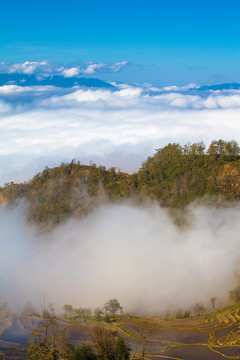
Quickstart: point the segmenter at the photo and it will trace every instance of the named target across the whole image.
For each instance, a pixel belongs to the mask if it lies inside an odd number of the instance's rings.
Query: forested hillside
[[[0,201],[14,207],[22,198],[26,201],[28,208],[28,220],[43,225],[48,228],[60,223],[70,216],[83,216],[104,202],[114,202],[128,199],[137,203],[154,200],[158,201],[161,206],[171,208],[185,208],[189,203],[199,199],[203,199],[219,206],[230,202],[239,200],[240,192],[240,148],[236,141],[228,141],[218,140],[211,143],[207,150],[203,143],[187,144],[183,146],[176,144],[169,144],[163,148],[157,149],[155,154],[144,162],[138,172],[131,175],[118,171],[114,168],[107,169],[102,166],[91,165],[87,166],[73,160],[71,163],[63,163],[58,167],[51,169],[47,168],[27,183],[16,184],[12,183],[0,188]]]

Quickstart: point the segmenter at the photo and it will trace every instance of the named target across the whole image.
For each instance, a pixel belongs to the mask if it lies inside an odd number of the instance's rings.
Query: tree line
[[[72,345],[63,329],[60,329],[57,317],[53,311],[46,313],[43,321],[39,322],[36,328],[32,332],[26,344],[27,356],[27,360],[127,360],[130,358],[131,350],[124,338],[119,335],[118,332],[104,326],[103,325],[93,326],[89,334],[91,344]]]
[[[89,320],[93,320],[99,322],[103,320],[104,320],[108,322],[112,318],[116,317],[117,315],[122,314],[123,309],[120,304],[118,300],[115,298],[111,299],[104,304],[102,308],[98,307],[93,310],[93,312],[91,308],[85,307],[73,308],[73,306],[69,304],[65,304],[63,307],[64,314],[65,318],[70,319],[80,319],[84,321]]]

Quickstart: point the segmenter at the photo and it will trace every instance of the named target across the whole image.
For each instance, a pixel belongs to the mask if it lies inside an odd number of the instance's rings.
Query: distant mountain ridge
[[[46,75],[37,74],[33,75],[13,73],[8,73],[4,74],[0,74],[0,86],[8,85],[29,86],[54,86],[64,88],[70,88],[74,86],[83,86],[89,88],[104,88],[113,90],[117,90],[115,86],[105,81],[95,78],[75,77],[71,77],[67,78],[63,76],[59,75]],[[235,90],[240,90],[240,83],[222,83],[224,84],[206,85],[198,87],[189,88],[188,91],[212,91]],[[186,93],[186,90],[182,91]]]
[[[65,88],[69,88],[75,86],[93,87],[98,88],[103,88],[114,89],[114,86],[106,82],[99,79],[93,78],[80,78],[76,77],[66,78],[62,76],[58,75],[50,76],[30,75],[22,74],[13,74],[0,74],[0,86],[7,85],[30,86],[44,86],[48,85]]]

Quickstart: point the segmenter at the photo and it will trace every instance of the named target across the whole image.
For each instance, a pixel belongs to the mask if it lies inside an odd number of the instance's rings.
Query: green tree
[[[225,151],[226,155],[232,158],[239,156],[240,152],[240,148],[235,140],[231,140],[231,141],[226,142],[225,147]]]
[[[118,337],[116,345],[116,355],[115,359],[118,360],[128,360],[130,358],[131,352],[131,348],[130,348],[122,337]]]
[[[208,148],[207,153],[209,155],[214,156],[221,155],[223,153],[224,149],[224,141],[220,139],[221,140],[215,141],[217,140],[213,140]]]
[[[110,299],[106,304],[105,302],[104,308],[106,312],[106,315],[109,314],[112,316],[116,316],[118,312],[122,310],[122,308],[118,300],[116,299]]]
[[[83,344],[83,345],[75,347],[72,348],[72,353],[70,359],[73,360],[97,360],[97,357],[92,346]]]
[[[236,141],[234,140],[228,141],[228,142],[221,139],[217,140],[213,140],[210,145],[207,151],[208,154],[211,155],[225,157],[234,157],[239,156],[240,150],[240,149]]]
[[[194,155],[192,156],[199,155],[204,155],[205,147],[205,145],[202,141],[198,143],[194,143],[190,145],[190,148],[189,155]]]

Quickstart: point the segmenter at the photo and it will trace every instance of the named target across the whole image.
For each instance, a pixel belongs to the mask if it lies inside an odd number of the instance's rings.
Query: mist
[[[40,309],[40,294],[44,294],[46,303],[52,303],[59,312],[64,304],[70,304],[75,307],[85,306],[92,307],[100,307],[110,298],[118,298],[126,313],[151,314],[161,314],[168,310],[188,309],[197,302],[209,307],[211,296],[217,296],[217,305],[222,305],[228,301],[228,292],[235,287],[235,275],[239,270],[240,246],[239,238],[240,228],[240,207],[220,209],[190,205],[189,210],[189,224],[187,228],[180,230],[167,212],[156,204],[145,208],[140,208],[127,203],[120,205],[105,204],[83,219],[72,219],[48,233],[41,234],[36,227],[28,225],[25,218],[25,206],[23,202],[14,210],[3,205],[0,209],[0,225],[1,229],[0,248],[0,303],[6,301],[12,309],[20,309],[26,301],[30,300]]]
[[[99,89],[73,87],[65,89],[52,86],[25,86],[7,85],[0,87],[0,132],[1,136],[0,149],[0,186],[7,182],[26,181],[45,168],[58,166],[62,161],[68,162],[74,159],[79,160],[84,164],[89,164],[90,161],[108,168],[113,166],[127,172],[137,171],[143,162],[159,148],[165,146],[171,142],[177,142],[183,145],[188,142],[198,142],[203,140],[207,147],[213,139],[231,140],[240,136],[239,118],[240,90],[223,91],[195,92],[178,93],[176,87],[169,87],[162,90],[156,88],[134,87],[127,84],[121,84],[115,92],[103,88]]]

